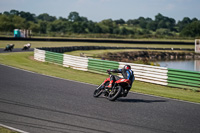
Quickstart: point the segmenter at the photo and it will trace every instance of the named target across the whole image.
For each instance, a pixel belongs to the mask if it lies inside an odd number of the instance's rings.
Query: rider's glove
[[[107,72],[108,74],[110,71],[110,69],[108,69]]]

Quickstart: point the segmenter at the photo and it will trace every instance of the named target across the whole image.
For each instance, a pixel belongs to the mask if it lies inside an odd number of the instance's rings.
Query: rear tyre
[[[112,89],[107,98],[109,99],[107,100],[114,101],[119,97],[120,93],[121,95],[122,87],[121,86],[116,86],[118,87],[112,88]]]

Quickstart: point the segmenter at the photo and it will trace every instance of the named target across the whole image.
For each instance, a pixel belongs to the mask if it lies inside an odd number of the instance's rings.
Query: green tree
[[[192,21],[192,22],[197,21],[199,20],[197,18],[193,18]]]
[[[3,14],[7,16],[9,16],[11,14],[7,11],[6,10]]]
[[[139,26],[144,29],[145,29],[147,25],[147,23],[144,17],[140,17],[138,18],[139,24]]]
[[[119,34],[122,35],[128,35],[129,33],[129,31],[124,27],[120,29]]]
[[[85,26],[85,23],[79,22],[73,22],[72,25],[72,32],[77,33],[86,33],[85,28],[84,24]]]
[[[186,26],[192,22],[192,20],[188,17],[184,17],[182,21],[178,21],[177,27],[178,25],[178,31],[181,32],[184,28]]]
[[[155,21],[158,22],[159,22],[165,19],[165,18],[162,14],[158,13],[155,17]]]
[[[39,21],[39,32],[43,34],[46,34],[47,32],[47,27],[48,23],[45,21]]]
[[[125,24],[125,21],[122,19],[117,20],[113,21],[117,24],[118,24],[122,25]]]
[[[150,22],[147,24],[147,29],[149,30],[156,31],[157,27],[157,23],[154,21]]]
[[[128,25],[135,25],[133,26],[138,25],[139,25],[139,20],[137,19],[129,19],[127,22]]]
[[[80,17],[78,12],[70,12],[69,17],[68,15],[68,20],[73,22],[80,21],[81,21],[81,17]]]
[[[19,11],[19,16],[26,19],[27,21],[31,21],[35,22],[36,20],[35,21],[36,15],[34,14],[32,14],[28,12],[21,11],[20,13]]]
[[[88,24],[88,28],[91,33],[102,33],[102,30],[98,23],[89,22],[91,23]]]
[[[32,22],[28,22],[30,23],[29,26],[30,24],[29,29],[32,30],[33,33],[39,33],[40,31],[40,25],[36,23]]]
[[[181,36],[194,37],[199,37],[200,35],[200,21],[196,21],[192,22],[192,23],[187,25],[181,32],[181,34],[180,32]]]
[[[14,10],[10,10],[10,15],[17,15],[17,16],[21,13],[19,11],[12,9]]]
[[[157,28],[159,29],[163,28],[167,28],[166,21],[164,20],[160,20],[158,23]]]
[[[117,24],[111,19],[107,19],[102,21],[99,23],[99,25],[101,28],[103,33],[111,33],[111,35],[116,27],[117,29]]]
[[[15,28],[10,17],[4,14],[2,15],[0,15],[0,31],[10,31],[10,32],[14,30]]]
[[[67,32],[67,28],[68,22],[67,21],[57,20],[51,23],[52,28],[51,26],[52,29],[50,30],[53,32],[66,33]]]
[[[163,29],[161,28],[166,28],[172,31],[174,31],[175,28],[174,28],[176,24],[176,23],[175,19],[164,16],[163,15],[159,13],[159,14],[155,16],[155,21],[157,24],[157,29],[161,29],[159,28]]]
[[[68,20],[67,18],[59,17],[59,20],[65,21],[69,21]]]
[[[46,13],[42,13],[44,14],[41,14],[37,17],[39,20],[52,22],[56,20],[57,18],[54,16],[50,16],[50,15]]]
[[[23,18],[19,16],[14,15],[12,18],[12,22],[15,28],[18,29],[27,29],[28,27],[28,23],[25,22],[27,21]]]
[[[161,36],[172,36],[173,34],[169,31],[171,30],[167,29],[161,28],[162,29],[157,29],[156,31],[156,35]]]

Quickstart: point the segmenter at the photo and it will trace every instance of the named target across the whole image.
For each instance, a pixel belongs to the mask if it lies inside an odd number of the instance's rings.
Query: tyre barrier
[[[133,49],[148,50],[171,50],[174,51],[172,50],[180,51],[178,50],[185,51],[194,51],[194,49],[190,48],[192,49],[188,48],[187,49],[185,48],[153,48],[137,47],[116,47],[100,46],[73,46],[69,47],[42,47],[37,49],[48,51],[60,53],[68,52],[78,50],[99,50],[114,49]]]

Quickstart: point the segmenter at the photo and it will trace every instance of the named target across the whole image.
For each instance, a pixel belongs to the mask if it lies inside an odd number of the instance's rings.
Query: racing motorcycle
[[[6,51],[12,51],[15,45],[13,44],[7,44],[5,49],[3,50]]]
[[[111,89],[108,89],[104,86],[107,86],[109,84],[110,80],[110,78],[107,78],[103,83],[96,88],[93,94],[94,97],[98,97],[103,94],[107,99],[111,101],[115,101],[117,98],[122,97],[126,97],[128,93],[131,88],[131,81],[127,79],[120,79],[116,81],[115,82]],[[109,76],[111,76],[113,75],[109,72],[108,71]]]

